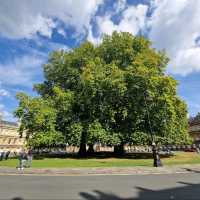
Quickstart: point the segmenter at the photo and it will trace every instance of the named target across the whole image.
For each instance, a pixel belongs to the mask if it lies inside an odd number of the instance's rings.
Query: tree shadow
[[[78,155],[78,153],[69,153],[59,154],[35,154],[34,157],[35,160],[41,160],[45,158],[56,158],[65,159],[69,158],[74,159],[86,159],[84,160],[91,159],[103,159],[110,158],[127,159],[152,159],[152,153],[150,152],[141,152],[129,153],[125,153],[121,155],[114,152],[94,152],[96,153],[88,154],[83,157]],[[163,158],[167,158],[172,156],[173,155],[165,154],[160,154],[160,157]]]
[[[86,200],[130,200],[133,198],[122,198],[116,195],[111,193],[109,194],[110,193],[105,193],[101,191],[97,190],[94,190],[96,191],[92,191],[96,194],[94,195],[88,193],[82,192],[80,194],[81,198],[82,197]]]
[[[185,185],[181,187],[159,190],[153,190],[141,187],[136,187],[137,191],[138,189],[137,197],[132,197],[126,198],[120,197],[116,195],[111,193],[106,193],[98,190],[92,191],[96,194],[85,193],[87,192],[81,192],[80,195],[83,199],[88,200],[199,200],[200,198],[200,184],[194,184],[182,182],[178,182]]]
[[[182,168],[189,172],[196,173],[200,173],[200,170],[198,170],[187,168]]]
[[[132,197],[124,198],[112,193],[107,193],[99,190],[95,190],[92,192],[96,194],[93,194],[85,192],[80,192],[79,194],[81,198],[81,199],[86,200],[199,200],[200,198],[200,184],[195,184],[183,182],[178,182],[179,184],[183,184],[183,186],[179,187],[172,188],[160,190],[154,190],[146,188],[140,187],[136,187],[137,191],[137,197]],[[26,200],[20,197],[15,197],[11,199],[14,200]]]

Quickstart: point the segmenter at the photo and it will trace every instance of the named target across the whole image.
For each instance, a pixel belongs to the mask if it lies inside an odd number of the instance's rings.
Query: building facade
[[[189,133],[194,140],[194,142],[200,144],[200,121],[198,120],[191,120],[189,123]]]
[[[23,147],[25,143],[25,139],[24,137],[20,137],[18,131],[18,124],[16,123],[4,121],[0,120],[0,151],[4,151],[19,152],[19,150]]]

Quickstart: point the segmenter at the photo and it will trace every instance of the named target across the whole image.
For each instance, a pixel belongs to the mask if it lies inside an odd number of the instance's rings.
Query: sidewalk
[[[152,167],[122,167],[124,168],[118,167],[96,168],[39,168],[27,168],[22,171],[17,170],[16,168],[0,167],[0,175],[19,175],[17,174],[24,175],[42,175],[53,176],[60,175],[67,176],[80,175],[84,176],[91,175],[135,175],[156,174],[164,174],[185,173],[200,173],[200,166],[199,164],[197,165],[190,165],[172,166],[168,166],[156,168]]]

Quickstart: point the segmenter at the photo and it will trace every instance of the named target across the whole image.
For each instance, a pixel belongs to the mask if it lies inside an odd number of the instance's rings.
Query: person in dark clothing
[[[5,152],[0,152],[0,160],[1,162],[4,158],[4,156]]]
[[[11,151],[7,151],[5,155],[5,160],[7,160],[9,156],[10,152]]]
[[[27,159],[28,163],[27,161],[27,167],[31,167],[32,163],[33,155],[32,149],[29,149],[27,155]]]
[[[23,170],[25,166],[26,158],[27,157],[24,149],[22,149],[19,153],[19,165],[18,169],[21,170]]]

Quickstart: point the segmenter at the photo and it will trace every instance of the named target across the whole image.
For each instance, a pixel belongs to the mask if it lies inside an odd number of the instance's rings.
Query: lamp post
[[[150,134],[151,136],[152,148],[153,160],[154,158],[153,166],[155,167],[159,167],[163,166],[158,152],[157,146],[155,142],[155,136],[152,130],[151,119],[150,121],[150,116],[147,103],[147,98],[146,100],[148,93],[147,95],[147,91],[145,91],[144,94],[144,101],[146,109],[149,127]]]

